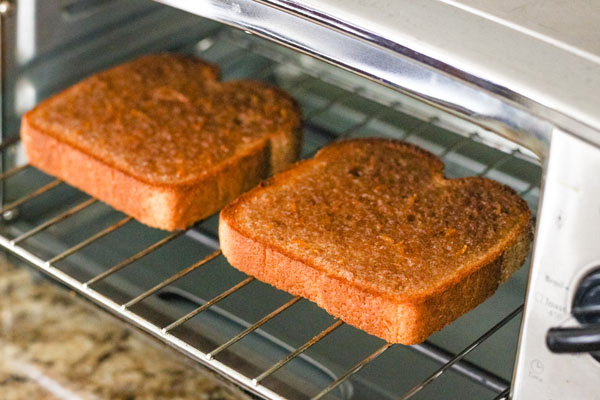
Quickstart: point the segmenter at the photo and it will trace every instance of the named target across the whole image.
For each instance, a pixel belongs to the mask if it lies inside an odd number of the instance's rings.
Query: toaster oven
[[[600,145],[600,53],[595,36],[600,7],[592,2],[458,1],[316,0],[120,0],[1,0],[1,205],[0,246],[106,310],[259,397],[269,399],[429,399],[452,398],[510,399],[597,399],[600,350],[600,256],[594,231],[600,223],[599,189]],[[534,211],[536,230],[532,259],[489,300],[417,346],[391,345],[336,320],[311,303],[272,288],[231,268],[219,252],[216,216],[200,222],[188,230],[165,233],[145,226],[28,165],[18,140],[19,117],[39,101],[94,72],[142,54],[163,51],[191,53],[220,65],[224,79],[259,79],[279,85],[296,97],[304,112],[304,158],[331,141],[360,136],[382,136],[402,139],[430,150],[445,162],[448,177],[483,175],[513,187]]]

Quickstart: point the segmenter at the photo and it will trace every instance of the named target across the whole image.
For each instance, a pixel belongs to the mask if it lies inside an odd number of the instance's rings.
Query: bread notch
[[[301,147],[300,112],[295,102],[283,91],[258,82],[248,81],[218,82],[218,67],[194,58],[171,54],[157,54],[143,57],[94,75],[43,102],[25,115],[22,122],[21,136],[30,163],[145,223],[150,226],[170,230],[184,228],[220,210],[223,206],[273,172],[281,170],[297,158]]]
[[[240,197],[221,211],[219,233],[223,254],[234,267],[278,288],[309,299],[343,321],[390,342],[408,344],[419,343],[492,295],[500,284],[508,279],[525,261],[532,236],[530,212],[526,203],[510,188],[494,181],[478,177],[455,179],[444,179],[442,160],[419,148],[397,141],[378,139],[363,139],[337,143],[323,149],[312,159],[301,162]]]

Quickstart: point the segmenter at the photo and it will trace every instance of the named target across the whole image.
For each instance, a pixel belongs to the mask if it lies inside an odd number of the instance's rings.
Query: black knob
[[[576,320],[582,324],[582,327],[559,328],[551,328],[548,332],[546,338],[546,344],[551,351],[557,353],[576,353],[589,352],[596,360],[600,361],[600,267],[593,270],[585,276],[579,283],[572,305],[572,313]]]
[[[572,312],[575,318],[582,324],[595,324],[600,323],[600,268],[596,268],[585,276],[582,279],[579,283],[576,293],[573,300],[572,308]]]
[[[600,325],[585,327],[559,328],[551,328],[548,332],[546,339],[547,346],[552,352],[559,353],[569,353],[592,352],[600,351]]]

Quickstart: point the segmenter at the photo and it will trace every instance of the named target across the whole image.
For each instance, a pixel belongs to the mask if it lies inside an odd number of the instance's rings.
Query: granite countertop
[[[155,342],[88,304],[73,293],[41,279],[34,280],[30,269],[13,267],[0,253],[0,399],[187,399],[228,400],[248,398],[236,388],[218,379],[214,374]]]

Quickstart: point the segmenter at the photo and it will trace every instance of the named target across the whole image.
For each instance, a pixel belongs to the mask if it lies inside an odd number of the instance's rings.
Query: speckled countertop
[[[239,390],[219,380],[210,372],[197,366],[139,333],[131,330],[109,316],[87,304],[73,294],[48,282],[35,282],[29,269],[12,267],[0,253],[0,399],[195,399],[247,399]]]

